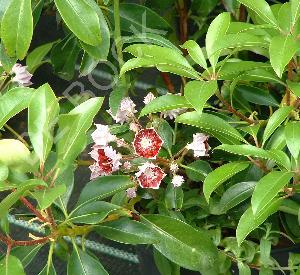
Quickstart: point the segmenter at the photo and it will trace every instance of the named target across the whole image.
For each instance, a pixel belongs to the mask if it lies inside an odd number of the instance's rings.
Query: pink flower
[[[134,187],[130,188],[129,187],[126,191],[127,197],[131,199],[136,197],[137,196],[136,192],[136,188]]]
[[[147,188],[158,189],[160,185],[162,180],[166,175],[161,168],[157,166],[152,163],[147,162],[140,166],[139,167],[139,171],[135,174],[138,180],[139,184],[142,188]]]
[[[174,175],[173,180],[172,178],[172,183],[174,187],[179,187],[183,184],[184,180],[183,176],[179,175]]]
[[[143,101],[145,105],[149,104],[150,102],[156,98],[153,94],[153,93],[150,92],[145,96]]]
[[[13,67],[11,71],[12,74],[14,74],[14,76],[12,79],[13,82],[17,82],[19,86],[29,86],[33,83],[29,80],[31,80],[32,74],[30,74],[27,70],[27,66],[22,66],[21,64],[17,63],[13,66]]]
[[[108,112],[113,118],[117,123],[121,123],[122,124],[125,122],[129,122],[137,111],[136,112],[135,106],[136,106],[134,102],[128,97],[124,97],[126,98],[123,98],[120,104],[120,106],[116,114],[117,115],[113,115],[111,109],[108,110]]]
[[[133,143],[133,144],[136,154],[142,157],[147,158],[155,158],[159,152],[163,143],[163,141],[159,135],[157,133],[154,128],[149,128],[147,129],[143,129],[138,132],[135,136]]]
[[[99,176],[108,175],[118,170],[121,164],[120,160],[121,160],[122,156],[115,151],[111,146],[102,147],[97,145],[95,145],[90,153],[91,157],[96,161],[93,165],[89,166],[92,173],[91,178],[94,178]]]
[[[127,161],[123,163],[123,168],[126,170],[130,170],[132,166],[130,162],[128,161]]]
[[[116,140],[117,138],[116,136],[111,134],[108,126],[107,125],[95,124],[96,126],[96,130],[91,134],[92,138],[96,145],[102,146],[106,146],[107,145],[111,142]]]
[[[187,145],[187,149],[193,150],[194,152],[194,157],[207,156],[208,156],[208,151],[210,148],[210,147],[207,141],[208,141],[208,136],[202,133],[197,133],[193,135],[193,142]]]

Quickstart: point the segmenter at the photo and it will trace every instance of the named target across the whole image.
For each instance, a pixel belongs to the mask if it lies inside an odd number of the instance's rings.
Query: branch
[[[35,207],[24,197],[20,197],[20,201],[37,217],[41,222],[47,223],[49,222]]]

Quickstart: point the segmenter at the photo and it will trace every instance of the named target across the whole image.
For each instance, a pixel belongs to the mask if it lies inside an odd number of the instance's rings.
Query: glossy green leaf
[[[165,191],[165,199],[164,199],[166,207],[169,209],[174,210],[172,209],[176,210],[181,209],[181,208],[183,204],[183,199],[184,195],[183,191],[181,187],[174,187],[172,183],[173,182],[170,182],[167,187]]]
[[[293,173],[291,172],[272,171],[259,180],[257,184],[253,193],[251,201],[252,209],[254,216],[258,215],[265,210],[265,209],[269,204],[277,195],[289,182],[293,175]]]
[[[207,175],[207,176],[204,181],[203,188],[203,192],[205,197],[208,202],[209,200],[211,195],[222,183],[226,181],[232,177],[236,174],[244,170],[249,166],[249,162],[231,162],[226,164],[225,164],[217,168]]]
[[[300,83],[298,82],[293,82],[289,80],[287,80],[287,84],[289,89],[297,96],[300,97]]]
[[[209,60],[214,70],[215,68],[216,63],[217,64],[220,53],[221,52],[215,52],[215,48],[218,44],[221,37],[222,38],[226,33],[230,23],[230,13],[221,13],[213,20],[208,29],[205,41],[206,43],[206,49]]]
[[[157,132],[162,139],[164,143],[163,143],[162,147],[171,152],[173,144],[173,137],[174,133],[173,129],[167,121],[163,119],[158,119],[154,121],[157,122],[157,125],[153,126],[155,127]]]
[[[39,0],[37,1],[32,3],[32,8],[33,24],[33,28],[34,30],[41,16],[45,2],[45,0]]]
[[[186,85],[184,89],[184,95],[188,102],[192,105],[194,109],[200,113],[202,113],[202,111],[206,103],[211,96],[215,93],[218,88],[217,83],[217,81],[191,81],[186,84]]]
[[[77,206],[88,203],[92,201],[99,200],[109,197],[122,190],[126,190],[128,188],[133,187],[134,183],[131,181],[129,176],[107,176],[103,177],[100,177],[86,184],[81,193],[79,199],[77,203]]]
[[[30,179],[32,180],[28,180],[18,186],[16,190],[5,197],[0,203],[0,218],[4,217],[8,212],[11,207],[18,201],[21,196],[23,196],[26,191],[33,189],[37,186],[47,186],[47,185],[44,181],[36,179]]]
[[[54,0],[55,4],[61,16],[66,24],[75,35],[82,41],[90,45],[96,46],[101,43],[101,35],[98,15],[94,9],[84,0]]]
[[[184,167],[186,172],[186,174],[190,180],[198,182],[203,181],[206,177],[212,170],[208,162],[201,160],[197,160],[193,162]]]
[[[300,15],[300,2],[297,0],[290,0],[291,8],[291,13],[292,17],[291,22],[292,30],[298,20]]]
[[[116,114],[120,106],[122,100],[126,95],[127,94],[130,87],[130,84],[126,83],[127,82],[122,80],[124,79],[119,80],[113,88],[114,89],[110,92],[109,99],[109,106],[111,111],[113,115],[117,115]]]
[[[109,214],[121,208],[120,206],[116,205],[103,201],[94,201],[87,204],[85,204],[81,207],[77,208],[68,219],[68,220],[73,222],[74,223],[96,224],[100,222],[106,218]]]
[[[2,65],[4,70],[8,73],[10,73],[12,68],[16,62],[17,61],[17,57],[9,57],[5,48],[3,45],[3,43],[1,43],[0,46],[0,61]]]
[[[153,253],[154,259],[156,266],[159,271],[161,275],[171,275],[180,274],[180,266],[177,265],[169,260],[162,254],[157,250],[154,247],[153,249]]]
[[[284,72],[286,66],[298,50],[298,45],[295,39],[290,35],[285,36],[279,35],[281,36],[277,36],[273,37],[270,43],[269,54],[270,52],[270,61],[272,66],[278,77],[281,77],[283,72]]]
[[[239,2],[252,10],[265,22],[270,24],[274,26],[275,28],[277,25],[277,21],[268,4],[265,0],[255,0],[257,1],[249,0],[238,0]]]
[[[291,23],[292,25],[291,18],[291,5],[289,2],[281,4],[281,7],[278,12],[277,19],[278,24],[282,31],[282,33],[289,34],[291,29]],[[273,9],[273,13],[276,14],[274,11]]]
[[[242,142],[244,140],[240,133],[234,128],[222,119],[216,116],[210,114],[202,113],[201,115],[197,111],[193,112],[188,112],[181,115],[176,118],[176,122],[194,126],[199,128],[210,135],[215,137],[223,143],[234,144]]]
[[[12,248],[11,255],[12,255],[16,257],[21,261],[22,265],[24,268],[28,266],[30,264],[37,254],[42,247],[42,245],[38,245],[34,246],[29,246],[17,247],[13,249]]]
[[[87,140],[86,132],[91,126],[94,118],[100,109],[104,98],[98,98],[93,98],[86,101],[76,107],[67,114],[60,115],[58,123],[59,124],[59,128],[57,136],[57,152],[58,160],[64,164],[72,163],[81,152],[82,152],[86,145],[86,138]]]
[[[66,186],[64,185],[56,185],[56,186],[42,190],[38,190],[34,192],[32,192],[32,195],[37,201],[40,209],[43,210],[47,208],[52,205],[53,202],[59,197],[63,195],[66,191]]]
[[[36,92],[32,97],[28,107],[28,130],[29,136],[35,152],[38,156],[41,162],[44,163],[48,155],[51,150],[53,143],[53,135],[54,127],[57,121],[59,112],[59,106],[58,101],[54,93],[51,88],[48,84],[44,84],[44,85],[38,88]]]
[[[4,257],[0,262],[0,274],[3,275],[9,275],[13,274],[20,275],[26,275],[26,274],[22,265],[21,261],[16,257],[12,255],[9,255],[8,258]]]
[[[252,211],[252,208],[250,207],[246,210],[240,219],[236,230],[236,235],[239,245],[243,242],[247,235],[262,224],[266,219],[277,211],[282,201],[281,197],[280,199],[276,199],[271,202],[265,207],[263,211],[259,212],[260,213],[256,216],[255,217]]]
[[[290,122],[286,124],[284,132],[285,134],[286,143],[289,150],[293,157],[297,160],[300,152],[300,138],[299,140],[300,134],[300,122]]]
[[[2,182],[6,180],[9,174],[9,170],[7,166],[3,164],[0,163],[0,182]]]
[[[202,68],[207,69],[207,67],[206,58],[205,58],[201,48],[196,42],[192,40],[189,40],[185,42],[181,47],[187,50],[190,56],[196,64],[200,65]]]
[[[38,275],[57,275],[55,268],[52,262],[51,263],[51,264],[49,268],[49,273],[48,270],[48,265],[46,264],[43,269],[42,269]]]
[[[185,268],[201,272],[203,274],[217,274],[218,258],[218,252],[216,247],[205,231],[199,231],[187,224],[177,219],[161,215],[148,215],[143,215],[142,220],[145,224],[150,226],[158,233],[159,243],[154,243],[154,247],[163,255],[173,262]]]
[[[168,94],[156,98],[153,100],[148,104],[141,110],[140,117],[153,113],[171,110],[182,108],[187,108],[191,107],[191,104],[187,102],[186,98],[182,96],[176,95]]]
[[[9,56],[15,56],[21,60],[25,57],[30,45],[33,33],[33,20],[31,8],[31,0],[12,0],[10,3],[3,16],[1,24],[1,39],[6,49]]]
[[[219,205],[220,209],[225,213],[232,208],[238,205],[242,202],[249,198],[252,194],[254,190],[255,186],[257,182],[253,181],[249,181],[247,182],[240,182],[232,186],[225,191],[221,198]]]
[[[251,275],[251,270],[249,266],[247,264],[240,261],[238,261],[238,265],[239,275]]]
[[[67,274],[70,275],[76,274],[79,275],[90,275],[94,274],[101,275],[108,275],[107,271],[104,268],[98,260],[97,258],[91,256],[86,252],[83,251],[76,247],[73,247],[73,251],[68,261]]]
[[[10,90],[2,96],[0,98],[0,130],[6,122],[11,118],[20,112],[24,109],[27,108],[32,95],[34,90],[30,88],[24,87],[19,87]]]
[[[293,108],[290,106],[285,106],[281,107],[273,113],[271,117],[269,118],[268,122],[264,131],[263,138],[263,145],[279,126],[282,122],[286,119]]]
[[[142,223],[126,218],[120,218],[119,220],[113,221],[103,223],[96,227],[95,231],[102,236],[108,239],[122,243],[133,244],[152,244],[158,241],[156,231],[147,226]]]

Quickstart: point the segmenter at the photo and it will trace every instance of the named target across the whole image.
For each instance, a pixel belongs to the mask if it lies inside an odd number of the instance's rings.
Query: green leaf
[[[291,22],[292,30],[298,20],[300,15],[300,2],[297,0],[290,0],[291,8],[291,15],[292,17]]]
[[[212,67],[214,71],[215,69],[215,65],[217,64],[220,53],[221,52],[215,52],[215,48],[218,44],[220,39],[221,38],[225,35],[229,27],[230,21],[230,13],[221,13],[213,20],[208,29],[205,41],[206,43],[206,49],[208,57]]]
[[[95,46],[101,44],[101,36],[99,20],[98,16],[96,12],[86,1],[82,0],[54,0],[55,4],[61,16],[66,24],[73,33],[82,41],[90,45]]]
[[[44,181],[36,179],[30,179],[32,180],[28,180],[18,186],[16,190],[5,197],[0,203],[0,218],[4,217],[8,212],[11,207],[18,201],[20,197],[24,195],[26,191],[33,189],[37,186],[47,186],[47,185]]]
[[[289,80],[287,80],[287,84],[289,89],[297,96],[300,97],[300,84],[297,82],[293,82]]]
[[[300,132],[300,122],[296,121],[298,122],[290,122],[286,124],[284,132],[287,145],[288,148],[293,157],[297,160],[300,152],[300,138],[299,140]]]
[[[152,215],[143,215],[142,220],[145,224],[151,226],[153,230],[159,234],[159,243],[154,243],[154,247],[167,258],[173,262],[185,268],[201,272],[203,274],[217,274],[218,260],[218,252],[216,247],[205,231],[199,231],[187,224],[177,219],[161,215]]]
[[[287,117],[293,108],[290,106],[284,106],[282,107],[281,107],[273,113],[271,117],[269,118],[268,122],[264,131],[263,138],[263,146],[265,143],[274,132]]]
[[[183,191],[181,187],[174,187],[172,183],[170,182],[167,187],[165,193],[165,197],[164,201],[167,208],[173,210],[171,209],[177,210],[182,208],[183,203],[183,199],[184,195]]]
[[[73,162],[76,158],[83,150],[85,148],[87,139],[86,134],[87,131],[91,126],[94,118],[100,109],[104,98],[97,97],[99,98],[93,98],[86,101],[76,107],[67,114],[60,115],[58,123],[59,124],[59,128],[57,136],[58,140],[56,146],[57,144],[57,153],[58,161],[64,164],[68,164]]]
[[[283,188],[285,186],[288,184],[294,173],[290,172],[272,171],[259,180],[256,186],[252,196],[251,202],[253,214],[254,216],[258,216],[264,210]]]
[[[171,110],[182,108],[187,108],[191,107],[190,102],[189,104],[185,98],[185,97],[177,95],[169,94],[155,98],[154,100],[153,100],[148,104],[141,110],[140,117],[153,113]]]
[[[111,213],[117,210],[121,209],[121,207],[104,201],[96,201],[85,204],[81,207],[77,208],[69,217],[68,220],[73,222],[74,223],[96,224],[101,222],[103,220]]]
[[[1,24],[1,39],[7,51],[8,55],[12,57],[17,56],[17,58],[21,60],[25,57],[30,45],[33,33],[33,20],[31,8],[31,0],[12,0],[10,3],[3,16]]]
[[[212,170],[208,162],[201,160],[197,160],[193,162],[184,167],[186,172],[186,174],[190,180],[198,182],[203,181],[206,177]]]
[[[239,143],[244,140],[240,133],[228,123],[222,119],[216,116],[210,114],[202,113],[201,115],[197,111],[193,112],[188,112],[181,115],[176,118],[176,122],[194,126],[199,128],[210,135],[215,137],[221,141],[222,143],[226,143],[231,144]]]
[[[154,247],[153,249],[153,253],[154,259],[156,266],[159,271],[161,275],[173,275],[180,274],[180,266],[177,265],[169,260],[164,256],[157,250]]]
[[[59,197],[63,195],[66,191],[66,186],[64,185],[56,185],[56,186],[44,189],[45,190],[39,190],[32,192],[32,196],[36,199],[41,210],[43,210],[47,208]]]
[[[37,245],[35,246],[29,246],[17,247],[13,249],[12,248],[11,254],[19,259],[24,268],[25,268],[30,264],[37,254],[42,247],[42,245]]]
[[[239,275],[251,275],[251,270],[249,266],[247,264],[240,261],[238,261],[238,265]]]
[[[283,199],[279,198],[274,200],[267,205],[268,206],[256,216],[253,215],[252,209],[251,207],[246,210],[240,219],[236,230],[236,235],[239,246],[244,240],[249,233],[261,225],[266,219],[277,211]]]
[[[48,264],[45,265],[43,269],[42,269],[38,275],[57,275],[55,268],[52,262],[51,263],[51,264],[49,268],[49,273],[48,270]]]
[[[279,35],[281,36],[277,36],[273,37],[270,43],[269,54],[270,52],[270,61],[272,66],[278,77],[282,77],[282,73],[284,72],[286,66],[293,57],[297,51],[298,49],[298,45],[295,39],[290,35],[285,36]]]
[[[154,121],[159,125],[155,126],[157,125],[153,126],[156,128],[157,132],[162,139],[164,143],[163,143],[162,147],[169,151],[171,155],[171,152],[173,144],[173,136],[174,132],[173,129],[167,121],[163,119],[158,119]]]
[[[7,166],[0,163],[0,182],[1,182],[5,181],[8,177],[9,173],[9,170]]]
[[[132,220],[123,217],[117,220],[103,223],[96,227],[95,231],[102,236],[108,239],[122,243],[131,244],[152,244],[158,241],[156,232],[149,227],[139,222]]]
[[[238,0],[239,2],[252,10],[265,22],[270,24],[274,26],[275,27],[277,27],[277,22],[275,17],[271,10],[269,5],[268,4],[265,0],[255,0],[257,1],[249,0]]]
[[[122,100],[126,95],[130,87],[130,84],[126,83],[126,81],[123,81],[123,79],[119,81],[118,81],[111,92],[109,96],[109,106],[111,110],[113,115],[117,115],[116,114],[120,106],[120,104]]]
[[[202,68],[207,69],[207,67],[206,58],[205,58],[201,48],[196,42],[192,40],[189,40],[185,42],[181,47],[187,50],[190,56],[194,61],[197,65],[198,63]]]
[[[192,105],[194,109],[200,113],[202,113],[202,111],[206,103],[211,96],[215,93],[218,88],[217,83],[218,82],[214,80],[212,81],[191,81],[187,83],[184,89],[184,95],[188,102]]]
[[[9,275],[13,274],[20,275],[26,275],[26,274],[23,267],[21,262],[19,259],[12,255],[9,255],[7,259],[7,257],[4,257],[0,262],[0,274],[3,275]]]
[[[29,53],[26,59],[26,64],[28,68],[27,68],[29,72],[34,73],[38,67],[45,63],[44,59],[46,56],[50,51],[52,47],[55,42],[51,42],[46,44],[45,44],[38,47],[33,50],[33,51]]]
[[[0,130],[8,120],[26,108],[27,108],[32,95],[34,90],[30,88],[24,87],[19,87],[10,90],[0,97]]]
[[[9,57],[6,50],[5,49],[2,43],[0,45],[0,61],[4,69],[7,73],[10,73],[12,68],[16,62],[17,61],[17,57]]]
[[[217,168],[207,175],[207,176],[204,181],[203,188],[203,193],[208,203],[210,198],[210,197],[213,192],[214,191],[224,182],[231,178],[232,177],[236,174],[244,170],[249,166],[249,162],[232,162],[223,165]]]
[[[242,202],[249,198],[252,194],[255,186],[257,182],[253,181],[250,181],[246,182],[240,182],[232,186],[225,191],[221,198],[219,205],[220,209],[225,213],[232,208],[238,205]]]
[[[89,275],[93,274],[102,275],[108,275],[108,273],[97,259],[97,258],[91,256],[85,252],[84,252],[75,246],[74,245],[73,250],[73,251],[68,261],[67,274],[70,275],[76,274],[79,275]]]
[[[39,87],[35,93],[32,97],[28,107],[28,131],[31,143],[32,143],[33,147],[41,162],[44,163],[48,155],[51,150],[53,143],[53,132],[59,113],[59,106],[58,101],[56,97],[49,84],[44,84],[43,86]]]
[[[131,181],[129,176],[118,176],[112,175],[114,176],[110,176],[100,177],[86,184],[81,193],[78,200],[77,205],[78,206],[97,200],[101,200],[105,198],[109,197],[122,190],[126,190],[126,189],[134,186],[134,183]]]

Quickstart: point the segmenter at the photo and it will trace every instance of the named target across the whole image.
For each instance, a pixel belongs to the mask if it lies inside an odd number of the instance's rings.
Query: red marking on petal
[[[112,163],[112,159],[107,156],[106,155],[104,149],[98,149],[98,164],[100,168],[100,170],[108,174],[112,172],[113,165]]]
[[[138,175],[138,180],[142,188],[149,188],[158,189],[162,180],[165,176],[165,174],[161,168],[159,167],[148,167],[139,177]]]

